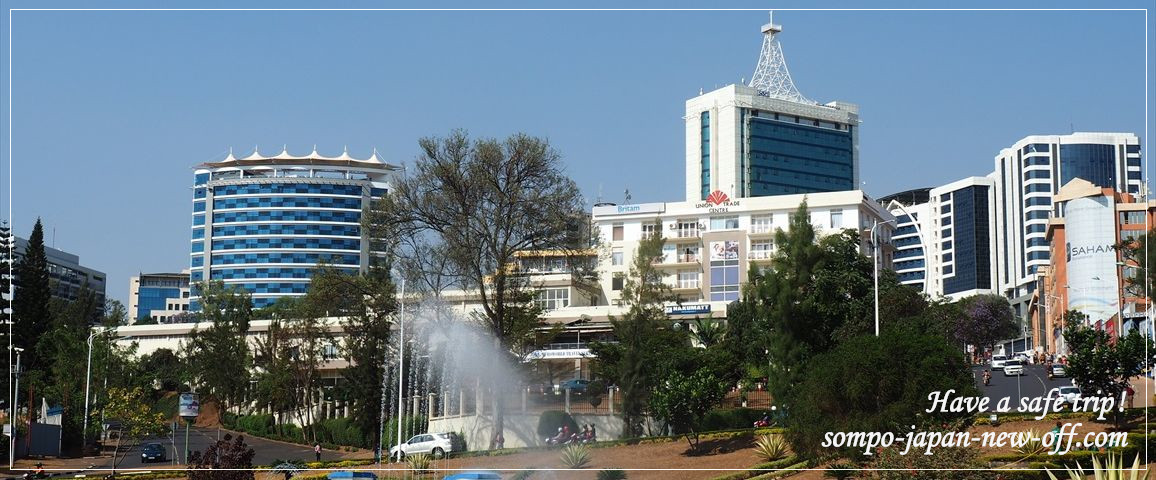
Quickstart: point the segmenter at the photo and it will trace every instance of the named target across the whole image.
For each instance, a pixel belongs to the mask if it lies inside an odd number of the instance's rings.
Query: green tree
[[[30,372],[42,369],[44,362],[36,350],[38,339],[52,328],[52,319],[51,304],[52,292],[43,235],[43,226],[38,218],[26,245],[24,253],[14,266],[16,281],[13,305],[15,346],[24,348],[25,352],[22,356],[22,367]]]
[[[333,305],[332,313],[344,318],[342,325],[346,334],[340,346],[342,355],[349,364],[342,372],[343,381],[339,383],[337,394],[349,402],[351,420],[358,430],[366,434],[366,444],[374,444],[379,440],[382,397],[383,367],[391,333],[391,327],[397,308],[396,290],[391,279],[388,255],[377,256],[365,275],[353,275],[326,268],[318,269],[312,278],[311,289],[326,293]]]
[[[253,361],[256,368],[254,397],[271,409],[275,416],[276,427],[279,435],[283,435],[282,425],[286,423],[285,414],[300,407],[296,387],[293,361],[290,344],[291,340],[291,332],[282,325],[281,321],[275,319],[270,325],[264,336],[258,338],[253,353]]]
[[[740,315],[746,314],[751,318],[741,320],[762,333],[749,336],[766,338],[762,353],[755,347],[746,349],[757,356],[748,358],[760,365],[767,365],[769,390],[776,399],[789,398],[791,390],[802,382],[804,366],[811,357],[829,350],[835,343],[836,333],[847,322],[849,308],[869,296],[858,291],[865,289],[861,268],[848,270],[828,269],[826,278],[821,274],[824,263],[841,264],[832,260],[833,252],[851,252],[854,256],[863,257],[856,249],[832,247],[834,239],[822,246],[817,240],[805,200],[790,217],[789,231],[776,231],[775,244],[779,247],[772,260],[772,268],[751,275],[751,280],[745,287],[742,303],[750,306],[739,306]]]
[[[672,429],[672,433],[684,435],[692,450],[697,450],[699,445],[698,426],[703,416],[719,405],[734,382],[731,378],[718,375],[710,362],[686,368],[670,369],[656,385],[650,399],[650,408],[654,415],[665,423]]]
[[[974,345],[978,347],[992,347],[998,341],[1016,336],[1020,332],[1015,320],[1015,314],[1009,302],[1005,297],[995,294],[984,294],[966,298],[959,303],[962,312],[954,326],[954,338],[958,343]]]
[[[870,334],[857,336],[812,359],[806,364],[802,382],[788,401],[790,408],[787,416],[788,438],[797,453],[820,455],[820,444],[826,432],[843,431],[893,432],[902,436],[912,424],[918,428],[963,420],[962,414],[924,413],[929,406],[928,396],[929,392],[955,389],[956,395],[967,396],[978,395],[968,365],[959,348],[954,348],[941,337],[926,334],[913,328],[897,326],[884,329],[879,337]]]
[[[210,323],[206,329],[194,329],[184,347],[184,357],[188,364],[191,380],[203,386],[208,393],[219,402],[222,411],[242,400],[249,386],[249,367],[251,360],[246,339],[253,313],[249,294],[241,289],[233,287],[227,288],[220,280],[197,284],[196,288],[200,291],[203,319]]]
[[[126,440],[134,447],[143,437],[161,435],[167,432],[167,423],[164,415],[154,411],[151,405],[141,400],[145,398],[144,392],[138,388],[128,390],[120,388],[109,389],[108,405],[105,411],[106,419],[116,421],[118,431],[117,452],[122,452],[121,443]],[[113,470],[133,448],[123,449],[124,453],[114,457]]]
[[[82,288],[73,302],[55,298],[52,302],[52,325],[39,335],[35,348],[36,356],[41,359],[41,366],[28,382],[39,395],[63,407],[62,426],[62,448],[70,452],[81,446],[85,387],[85,376],[88,351],[86,342],[89,332],[89,321],[98,304],[94,292],[86,288]]]
[[[199,451],[192,452],[189,457],[189,465],[186,471],[187,479],[192,480],[255,480],[252,462],[256,452],[245,443],[243,435],[233,436],[227,433],[222,439],[208,446],[203,452]]]
[[[139,362],[139,368],[144,379],[155,388],[163,392],[177,391],[181,389],[181,385],[185,382],[184,370],[181,359],[170,349],[162,348],[140,357]]]
[[[463,275],[459,279],[462,286],[479,294],[482,313],[479,318],[493,337],[497,351],[510,352],[538,327],[541,319],[527,313],[533,307],[528,292],[528,279],[509,267],[516,264],[515,252],[527,250],[573,250],[586,247],[589,239],[581,195],[575,183],[562,173],[561,157],[546,141],[522,134],[515,134],[502,141],[494,139],[471,140],[464,131],[455,131],[447,138],[424,138],[419,143],[421,152],[410,172],[398,181],[392,192],[365,217],[365,223],[379,225],[394,233],[396,238],[426,236],[444,247],[443,252]],[[492,446],[504,430],[504,395],[496,395]],[[489,379],[496,393],[513,387],[503,378]],[[515,362],[512,354],[505,361]]]
[[[727,326],[722,322],[711,318],[703,319],[696,318],[693,322],[694,327],[691,331],[690,335],[698,344],[708,348],[722,343],[727,333]]]
[[[1128,335],[1113,342],[1109,333],[1089,327],[1086,323],[1087,316],[1078,311],[1070,310],[1065,313],[1065,327],[1063,335],[1069,350],[1067,358],[1067,373],[1080,388],[1084,396],[1095,396],[1119,398],[1128,385],[1129,379],[1142,373],[1145,366],[1145,355],[1146,341],[1136,330],[1132,330]]]
[[[612,317],[611,322],[616,343],[592,342],[590,347],[596,358],[594,369],[596,376],[618,386],[623,402],[624,437],[631,438],[642,434],[641,425],[647,411],[651,392],[663,376],[663,366],[674,358],[673,350],[687,348],[686,333],[671,330],[671,322],[664,309],[664,302],[674,299],[670,286],[663,282],[663,273],[654,265],[662,260],[665,240],[657,227],[653,233],[640,241],[621,291],[621,301],[628,307],[626,313],[620,317]]]
[[[109,299],[105,301],[104,309],[104,313],[101,318],[100,324],[106,328],[115,328],[120,326],[124,326],[128,324],[128,311],[120,301],[113,299]]]
[[[1116,246],[1125,262],[1130,266],[1130,274],[1126,274],[1126,287],[1128,295],[1138,297],[1152,298],[1151,286],[1156,278],[1156,271],[1146,267],[1156,261],[1156,249],[1152,248],[1148,241],[1149,237],[1156,234],[1156,226],[1153,229],[1131,241],[1125,240]]]

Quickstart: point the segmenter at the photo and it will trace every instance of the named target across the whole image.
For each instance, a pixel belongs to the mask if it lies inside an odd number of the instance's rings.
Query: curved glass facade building
[[[254,308],[266,307],[283,296],[301,296],[306,292],[314,269],[319,262],[326,262],[349,273],[367,270],[372,252],[360,225],[362,211],[388,191],[391,177],[399,168],[381,161],[376,152],[369,158],[362,160],[350,157],[347,152],[335,157],[326,157],[315,150],[308,155],[295,156],[283,151],[275,156],[265,156],[256,151],[245,158],[236,158],[230,153],[224,160],[198,165],[194,171],[192,226],[190,253],[190,281],[195,283],[210,279],[246,289],[251,294]],[[190,302],[192,310],[199,310],[200,306],[195,288]]]

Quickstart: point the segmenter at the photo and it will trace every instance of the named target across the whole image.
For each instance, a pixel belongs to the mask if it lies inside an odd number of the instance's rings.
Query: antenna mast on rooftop
[[[799,103],[818,104],[803,96],[795,86],[788,70],[781,46],[776,38],[776,34],[782,31],[781,25],[773,24],[773,10],[770,14],[770,23],[764,25],[761,30],[764,36],[760,57],[756,69],[748,86],[755,88],[760,95]]]

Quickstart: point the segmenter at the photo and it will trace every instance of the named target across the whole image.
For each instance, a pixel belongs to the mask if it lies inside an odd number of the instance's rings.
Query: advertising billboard
[[[1067,243],[1065,247],[1068,279],[1068,310],[1078,310],[1087,315],[1090,324],[1094,325],[1116,315],[1118,308],[1118,284],[1117,253],[1115,249],[1115,224],[1113,198],[1102,196],[1071,199],[1066,206],[1065,225]]]
[[[711,242],[710,261],[738,260],[738,256],[739,241],[717,241],[715,242]]]
[[[199,402],[198,402],[196,393],[181,393],[179,397],[178,412],[179,416],[188,418],[192,418],[199,415]]]

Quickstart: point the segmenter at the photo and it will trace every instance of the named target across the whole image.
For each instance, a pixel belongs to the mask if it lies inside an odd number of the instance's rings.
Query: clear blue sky
[[[503,136],[520,131],[547,138],[564,156],[568,171],[591,201],[602,191],[606,200],[620,202],[627,186],[635,202],[678,201],[684,196],[684,101],[698,93],[751,77],[757,60],[767,8],[800,4],[747,4],[760,11],[690,12],[265,12],[11,11],[11,73],[7,35],[3,35],[3,97],[12,110],[11,135],[4,115],[0,217],[12,218],[17,235],[26,236],[39,215],[56,247],[80,255],[83,264],[108,273],[108,296],[126,301],[129,276],[138,273],[187,269],[193,166],[228,152],[278,152],[286,143],[291,153],[306,153],[316,144],[321,153],[367,156],[375,146],[390,163],[412,162],[418,138],[465,128],[474,136]],[[786,29],[780,38],[797,87],[811,99],[848,101],[861,105],[861,172],[872,197],[989,173],[998,150],[1027,135],[1095,131],[1134,132],[1142,137],[1146,158],[1150,153],[1145,130],[1145,12],[1034,12],[780,11],[774,18]],[[44,7],[43,3],[7,2],[7,8]],[[1130,2],[1111,7],[1146,7],[1151,3]]]

